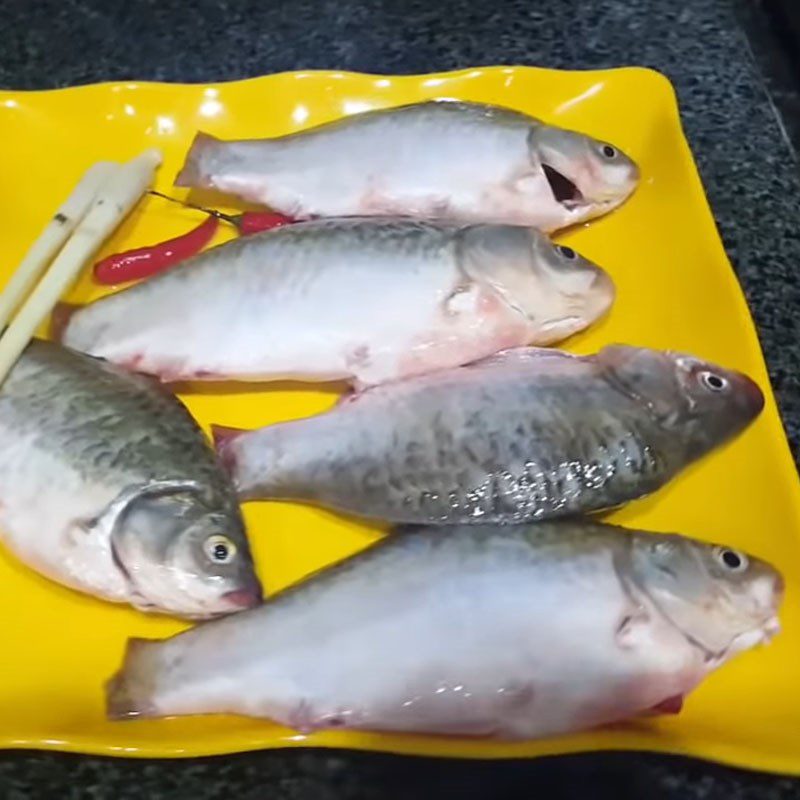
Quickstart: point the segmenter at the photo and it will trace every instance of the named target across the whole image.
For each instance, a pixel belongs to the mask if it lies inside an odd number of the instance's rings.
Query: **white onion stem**
[[[30,248],[0,295],[0,331],[4,328],[11,315],[28,293],[57,253],[89,210],[102,184],[119,165],[109,162],[98,162],[88,169],[67,199],[57,210],[40,235]]]
[[[40,325],[52,310],[61,296],[71,285],[85,264],[96,252],[105,240],[132,210],[151,185],[154,173],[163,159],[159,151],[151,149],[134,159],[112,170],[99,187],[88,210],[39,283],[32,292],[0,339],[0,382],[2,382]]]

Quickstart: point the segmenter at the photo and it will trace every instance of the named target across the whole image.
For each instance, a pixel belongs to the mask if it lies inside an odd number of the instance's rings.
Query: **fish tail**
[[[116,720],[158,716],[153,700],[155,685],[155,678],[159,665],[158,641],[131,637],[128,641],[122,667],[106,684],[106,714],[109,719]]]
[[[196,134],[185,159],[183,166],[176,177],[174,185],[180,187],[205,188],[211,188],[211,182],[208,167],[219,147],[225,144],[222,140],[201,131]]]

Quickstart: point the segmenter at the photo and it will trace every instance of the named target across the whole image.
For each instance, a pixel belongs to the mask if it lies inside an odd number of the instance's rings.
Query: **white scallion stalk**
[[[62,247],[91,206],[101,185],[119,165],[109,162],[98,162],[88,169],[67,199],[57,210],[43,231],[30,248],[0,295],[0,331],[6,326],[11,315],[31,289],[55,255]]]
[[[84,265],[96,252],[107,237],[112,233],[135,206],[151,185],[154,173],[163,160],[159,151],[152,149],[115,169],[100,186],[89,209],[46,273],[0,339],[0,382],[2,382],[40,325],[52,310],[61,296],[71,285]]]

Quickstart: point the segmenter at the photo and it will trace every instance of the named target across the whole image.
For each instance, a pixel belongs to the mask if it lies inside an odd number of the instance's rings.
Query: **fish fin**
[[[395,535],[408,536],[418,533],[424,532],[429,530],[430,526],[425,523],[401,523],[393,525],[389,528],[388,533]]]
[[[64,334],[74,313],[81,307],[76,304],[72,304],[64,302],[58,302],[54,308],[51,315],[50,328],[49,332],[52,339],[57,342],[62,342]]]
[[[543,359],[548,359],[572,362],[581,358],[572,353],[551,348],[532,346],[526,346],[505,349],[479,360],[472,362],[464,367],[480,367],[488,365],[497,365],[534,362]]]
[[[130,577],[119,559],[119,555],[115,548],[114,536],[120,520],[127,512],[131,504],[141,498],[180,493],[202,493],[202,487],[194,480],[161,480],[143,484],[133,484],[122,489],[116,497],[112,500],[95,516],[74,520],[67,530],[72,544],[76,544],[85,536],[100,535],[109,539],[112,544],[112,557],[126,576]]]
[[[290,709],[286,717],[286,724],[301,733],[308,734],[318,730],[357,728],[363,721],[364,715],[360,710],[352,708],[340,709],[324,709],[316,707],[308,699],[302,699],[294,707]]]
[[[236,470],[236,458],[234,453],[230,447],[231,442],[248,432],[246,429],[241,429],[233,427],[223,426],[212,424],[211,429],[213,444],[219,459],[224,469],[229,476],[235,476]]]
[[[158,664],[158,641],[139,638],[130,638],[127,644],[122,666],[118,672],[106,683],[106,714],[109,719],[117,720],[159,716],[151,699],[155,686],[155,675]]]
[[[242,429],[234,427],[212,424],[211,427],[212,440],[215,448],[218,452],[225,448],[231,441],[248,432],[247,429]]]
[[[481,287],[471,282],[463,282],[451,291],[449,295],[442,301],[442,308],[446,317],[453,318],[465,315],[473,315],[480,301],[481,295]]]
[[[642,607],[637,607],[632,609],[622,617],[618,626],[615,637],[616,644],[623,649],[634,649],[641,646],[642,640],[651,624],[651,619],[647,610]]]
[[[202,163],[208,158],[209,153],[214,151],[223,141],[207,133],[201,131],[196,134],[185,159],[183,166],[175,178],[174,185],[179,187],[212,188],[209,178]]]
[[[684,701],[683,695],[678,694],[667,698],[654,706],[649,711],[650,713],[655,714],[677,715],[681,712]]]
[[[334,404],[334,408],[337,408],[349,405],[359,399],[365,394],[375,387],[373,384],[365,384],[355,379],[347,389],[339,397]]]

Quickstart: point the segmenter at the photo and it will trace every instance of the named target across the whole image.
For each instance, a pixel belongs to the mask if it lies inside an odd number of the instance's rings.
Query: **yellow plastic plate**
[[[641,68],[575,73],[498,67],[427,76],[389,77],[313,72],[286,74],[214,86],[122,83],[37,93],[0,92],[2,278],[6,281],[31,241],[86,168],[96,159],[128,159],[150,145],[161,148],[166,156],[156,185],[167,192],[191,138],[199,128],[225,138],[279,135],[364,110],[436,98],[454,98],[503,104],[618,144],[642,165],[642,186],[623,209],[561,238],[610,271],[618,286],[618,301],[608,318],[568,344],[577,352],[589,352],[613,341],[689,351],[750,373],[768,395],[764,414],[738,441],[704,460],[658,494],[613,515],[625,525],[687,533],[740,546],[779,565],[787,580],[783,633],[770,647],[745,654],[715,674],[691,697],[679,717],[648,720],[582,735],[527,744],[330,731],[305,737],[265,721],[220,716],[109,724],[103,717],[103,682],[118,666],[127,636],[164,637],[180,630],[183,624],[98,601],[52,584],[0,552],[3,676],[0,686],[0,745],[136,756],[185,756],[284,746],[334,746],[409,753],[477,757],[529,756],[587,750],[631,748],[689,754],[748,767],[800,774],[800,693],[797,674],[800,650],[800,493],[751,318],[718,236],[680,122],[673,89],[661,75]],[[288,504],[250,504],[245,510],[261,576],[272,592],[372,542],[381,531],[317,510]],[[322,411],[336,400],[336,388],[220,386],[191,388],[182,396],[202,423],[256,426]],[[151,197],[144,202],[107,246],[106,252],[158,241],[189,229],[203,217]],[[85,301],[102,294],[86,272],[70,300]]]

